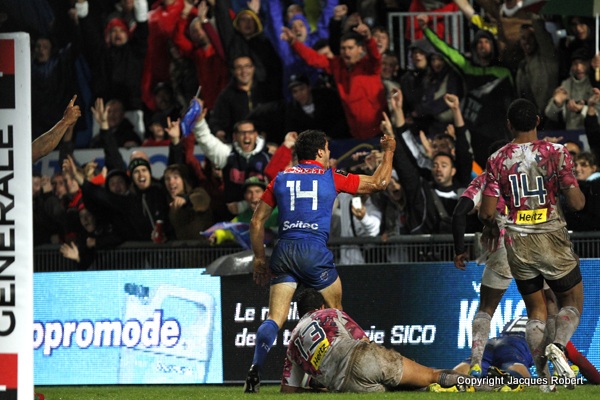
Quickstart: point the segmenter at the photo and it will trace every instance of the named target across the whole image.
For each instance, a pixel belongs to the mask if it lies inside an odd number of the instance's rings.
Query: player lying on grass
[[[459,383],[472,378],[453,370],[437,370],[424,366],[404,357],[400,353],[371,342],[357,323],[347,314],[339,309],[325,308],[323,296],[316,289],[308,288],[299,293],[297,301],[299,312],[302,317],[292,332],[284,365],[281,392],[292,393],[310,390],[322,390],[359,393],[393,391],[401,389],[427,388],[432,391],[455,391],[493,390],[498,388],[481,385],[473,387]],[[307,374],[309,382],[305,381]]]

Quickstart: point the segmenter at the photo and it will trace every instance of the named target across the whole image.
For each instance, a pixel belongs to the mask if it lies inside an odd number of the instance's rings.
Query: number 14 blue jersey
[[[288,168],[279,174],[269,185],[262,198],[271,207],[277,206],[279,211],[279,238],[291,240],[318,240],[326,244],[329,236],[333,205],[338,193],[343,192],[355,194],[357,190],[360,179],[358,175],[325,169],[321,164],[315,161],[302,161],[298,165]]]

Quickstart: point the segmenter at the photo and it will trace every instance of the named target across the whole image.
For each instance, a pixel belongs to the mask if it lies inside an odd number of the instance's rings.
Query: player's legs
[[[561,376],[567,378],[574,378],[575,374],[571,369],[567,361],[566,354],[566,345],[577,328],[579,324],[583,302],[583,285],[578,265],[573,271],[561,279],[554,281],[547,281],[555,293],[561,308],[557,315],[555,326],[555,335],[552,343],[548,344],[545,350],[545,354],[548,359],[552,361],[556,372]],[[573,383],[564,385],[569,389],[574,389],[575,387]],[[577,281],[575,285],[564,291],[563,289],[570,286]]]
[[[545,355],[545,335],[547,312],[543,290],[543,278],[540,274],[538,277],[527,280],[516,280],[517,285],[525,303],[529,320],[526,326],[526,339],[534,361],[539,376],[549,378],[549,372]]]
[[[295,285],[285,283],[281,283],[270,286],[269,310],[268,317],[260,326],[257,331],[256,340],[255,352],[253,360],[253,365],[257,367],[259,371],[264,363],[267,354],[276,338],[278,331],[285,322],[289,311],[290,303],[293,297],[295,290]]]
[[[578,326],[583,306],[583,284],[580,277],[579,266],[574,272],[556,281],[549,281],[549,285],[552,287],[561,308],[557,315],[554,340],[553,341],[565,347]],[[570,279],[579,273],[578,283],[571,287],[565,291],[560,291],[562,288],[555,283]]]
[[[247,376],[244,388],[244,392],[258,392],[260,384],[260,372],[266,360],[267,355],[277,336],[278,331],[286,320],[289,311],[289,307],[296,288],[295,284],[287,282],[275,284],[270,287],[269,309],[269,313],[267,318],[259,327],[256,334],[256,341],[252,365]]]
[[[340,391],[365,393],[366,392],[377,392],[394,390],[401,386],[414,387],[426,387],[434,382],[445,388],[457,385],[460,374],[451,370],[435,370],[417,363],[403,356],[392,349],[388,349],[375,343],[364,343],[359,344],[352,352]]]
[[[482,283],[480,289],[480,303],[478,311],[475,316],[472,323],[472,338],[471,365],[470,375],[480,377],[482,372],[481,365],[484,350],[489,336],[491,319],[503,295],[513,279],[502,276],[486,265],[482,277]],[[503,252],[504,262],[506,265],[506,256]]]
[[[325,303],[326,308],[334,308],[342,310],[342,286],[340,278],[339,279],[339,275],[336,280],[329,286],[319,291],[324,296]]]

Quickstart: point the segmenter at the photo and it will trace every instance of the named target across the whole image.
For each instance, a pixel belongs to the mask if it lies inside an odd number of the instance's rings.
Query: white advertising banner
[[[29,400],[33,397],[33,352],[31,346],[31,341],[33,326],[33,241],[31,165],[31,123],[30,42],[29,35],[25,33],[0,34],[0,400],[8,399]]]

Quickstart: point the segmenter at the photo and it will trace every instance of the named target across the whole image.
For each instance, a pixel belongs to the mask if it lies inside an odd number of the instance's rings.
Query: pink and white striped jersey
[[[573,173],[573,160],[564,146],[542,140],[538,140],[533,142],[520,144],[510,143],[505,146],[489,157],[486,169],[486,185],[483,194],[504,199],[508,209],[505,226],[509,230],[522,233],[536,233],[551,232],[561,228],[566,225],[559,202],[560,190],[578,187],[577,180]]]

